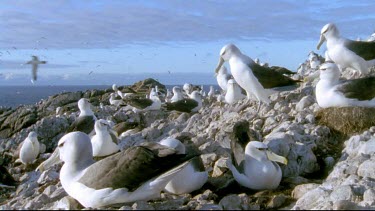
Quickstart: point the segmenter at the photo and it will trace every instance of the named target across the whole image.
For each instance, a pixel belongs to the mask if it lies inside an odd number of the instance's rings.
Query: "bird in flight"
[[[38,65],[41,64],[45,64],[48,62],[44,61],[40,61],[37,56],[32,56],[32,60],[27,62],[26,64],[31,64],[32,66],[32,77],[31,82],[34,83],[37,79],[37,73]]]

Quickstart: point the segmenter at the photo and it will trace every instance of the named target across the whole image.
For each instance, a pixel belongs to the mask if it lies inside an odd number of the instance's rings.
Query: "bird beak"
[[[222,66],[224,62],[224,59],[220,56],[219,62],[215,70],[216,75],[217,74]]]
[[[271,151],[267,150],[266,153],[267,156],[269,160],[285,164],[286,166],[288,163],[288,162],[286,158],[282,156],[280,156],[276,154]]]
[[[39,170],[41,172],[42,172],[47,169],[51,167],[52,165],[62,162],[59,157],[60,156],[59,151],[59,150],[57,147],[50,157],[39,165],[36,169],[37,172]]]
[[[325,40],[326,40],[323,34],[321,34],[319,42],[317,46],[318,51],[319,50],[321,45],[322,45]]]

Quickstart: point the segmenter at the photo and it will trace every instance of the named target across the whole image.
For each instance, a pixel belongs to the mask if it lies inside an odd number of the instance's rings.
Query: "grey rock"
[[[270,209],[275,209],[280,207],[286,202],[287,198],[284,194],[280,194],[280,195],[273,196],[267,205],[267,208]]]
[[[59,178],[59,173],[55,171],[52,169],[48,169],[42,173],[37,181],[37,183],[41,185],[55,181],[57,181]]]
[[[70,210],[76,210],[80,208],[81,206],[75,199],[69,196],[66,196],[64,197],[58,201],[55,202],[53,206],[54,211],[55,210],[57,209]]]
[[[362,177],[370,177],[374,179],[375,179],[375,164],[374,160],[370,159],[372,160],[367,160],[360,165],[358,169],[358,175]]]
[[[308,96],[304,96],[296,105],[296,110],[298,111],[302,111],[306,108],[313,104],[315,101],[314,97],[313,97],[309,95]]]
[[[332,192],[330,196],[330,199],[334,202],[342,200],[346,200],[351,201],[355,199],[355,195],[351,186],[347,185],[343,185],[343,186],[336,187]]]
[[[293,189],[292,193],[292,197],[296,199],[299,199],[305,194],[311,190],[316,189],[319,185],[320,184],[310,183],[308,184],[304,184],[298,185]]]
[[[155,210],[155,208],[147,202],[143,201],[139,201],[135,202],[132,206],[133,210]]]
[[[363,195],[363,199],[364,201],[369,203],[371,206],[375,205],[375,200],[374,202],[375,196],[375,189],[371,189],[373,188],[366,190]]]
[[[219,205],[223,207],[224,210],[241,210],[242,208],[241,202],[241,198],[237,195],[236,194],[232,194],[224,197],[220,200]]]

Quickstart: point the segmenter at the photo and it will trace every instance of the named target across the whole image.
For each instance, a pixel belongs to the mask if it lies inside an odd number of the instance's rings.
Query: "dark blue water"
[[[14,108],[20,105],[25,105],[34,104],[38,102],[43,99],[47,99],[50,96],[61,93],[65,92],[69,92],[82,91],[96,89],[106,89],[112,87],[110,86],[97,85],[99,86],[0,86],[0,106],[12,107]]]
[[[0,106],[10,107],[15,108],[21,105],[29,105],[34,104],[38,102],[43,99],[47,99],[50,96],[58,94],[65,92],[69,92],[82,91],[96,89],[106,89],[112,87],[108,85],[94,85],[92,86],[0,86]],[[204,85],[204,89],[207,93],[209,90],[209,85]],[[173,85],[166,85],[167,89],[172,89]],[[218,89],[218,85],[214,85],[214,89]]]

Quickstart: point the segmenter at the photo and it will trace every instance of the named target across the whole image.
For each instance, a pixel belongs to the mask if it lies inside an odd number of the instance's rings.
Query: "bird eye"
[[[61,143],[57,146],[60,148],[61,146],[62,148],[65,142]]]
[[[269,148],[258,148],[258,150],[263,151],[267,150]]]

